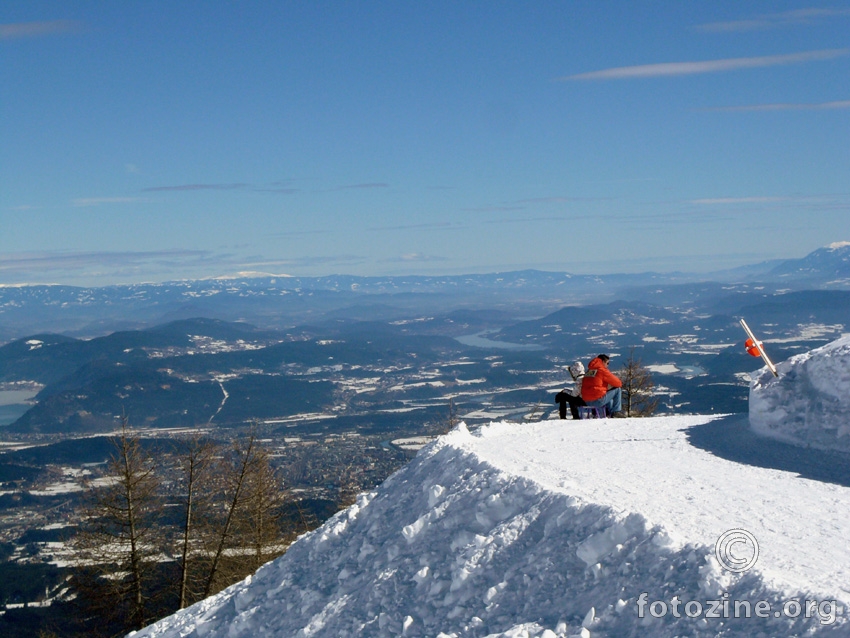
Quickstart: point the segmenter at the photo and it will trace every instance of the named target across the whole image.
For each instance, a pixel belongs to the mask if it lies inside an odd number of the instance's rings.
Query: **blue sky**
[[[798,257],[850,234],[850,3],[743,2],[51,2],[4,0],[0,10],[0,283],[49,282],[94,285],[264,272],[311,276],[338,273],[369,275],[471,273],[531,268],[586,273],[719,269],[776,258]]]

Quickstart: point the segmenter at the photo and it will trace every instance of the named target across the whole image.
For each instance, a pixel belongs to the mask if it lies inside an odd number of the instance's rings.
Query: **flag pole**
[[[748,336],[753,342],[759,353],[769,369],[775,377],[779,376],[776,368],[772,361],[771,361],[763,348],[762,344],[755,336],[743,318],[741,318],[740,322],[743,328],[746,332]]]

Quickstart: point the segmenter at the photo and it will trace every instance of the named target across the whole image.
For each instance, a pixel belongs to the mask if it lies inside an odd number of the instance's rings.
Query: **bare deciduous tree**
[[[87,568],[82,576],[86,597],[97,612],[127,629],[138,629],[145,626],[154,616],[152,596],[153,573],[165,545],[162,529],[158,522],[160,513],[159,482],[152,456],[144,450],[138,437],[131,432],[126,417],[122,417],[121,431],[115,442],[115,451],[109,462],[103,486],[91,492],[92,500],[85,513],[81,531],[75,538],[78,562]]]
[[[635,358],[635,347],[630,347],[629,356],[623,367],[616,373],[622,382],[622,398],[623,410],[627,416],[649,416],[654,413],[657,407],[658,401],[654,396],[655,385],[650,372],[642,363],[641,358]]]
[[[82,598],[89,602],[82,611],[88,617],[88,631],[110,636],[139,628],[156,619],[217,592],[253,572],[264,563],[283,553],[297,533],[316,526],[302,514],[299,521],[282,522],[283,507],[289,503],[300,511],[271,462],[271,456],[257,436],[256,427],[228,447],[203,438],[199,432],[175,447],[172,454],[150,455],[123,418],[121,434],[115,440],[115,451],[104,478],[90,485],[90,505],[84,513],[84,522],[74,542],[79,568],[75,582]],[[163,515],[165,503],[174,506],[171,516]]]
[[[182,536],[180,543],[178,560],[180,576],[179,589],[179,608],[181,609],[194,602],[197,595],[193,588],[193,564],[192,557],[200,551],[197,542],[203,535],[203,530],[199,530],[208,515],[211,504],[211,485],[213,461],[218,449],[212,441],[203,439],[197,432],[186,442],[188,447],[178,455],[183,489],[183,515],[181,520]]]
[[[259,480],[258,475],[265,473],[268,463],[268,457],[257,439],[256,429],[252,429],[244,439],[235,441],[231,449],[219,459],[219,465],[216,473],[220,478],[219,500],[220,504],[208,543],[206,576],[202,597],[206,597],[254,570],[245,571],[244,561],[228,560],[228,553],[239,552],[254,546],[249,534],[244,533],[246,528],[251,526],[243,518],[249,516],[251,503],[270,503],[265,490],[267,475]],[[262,521],[255,520],[255,524],[266,523]]]
[[[269,452],[258,446],[252,467],[247,479],[245,506],[242,529],[247,546],[251,547],[253,559],[250,571],[254,571],[266,562],[283,553],[286,541],[293,540],[285,537],[280,528],[281,509],[287,497],[280,477],[270,463]]]

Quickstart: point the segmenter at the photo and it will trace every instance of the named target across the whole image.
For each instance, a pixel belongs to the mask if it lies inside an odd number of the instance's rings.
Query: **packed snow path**
[[[560,636],[733,636],[850,635],[846,604],[850,599],[850,486],[804,478],[792,472],[732,462],[689,444],[689,429],[712,427],[710,416],[591,421],[551,421],[534,424],[493,423],[470,435],[463,425],[431,445],[375,491],[295,543],[285,556],[261,568],[256,575],[139,633],[145,636]],[[754,566],[741,574],[722,569],[715,556],[715,541],[733,528],[744,530],[757,540],[760,550]],[[730,558],[747,560],[747,545],[732,547]],[[807,599],[819,606],[820,616],[806,612]],[[746,420],[735,416],[730,425],[746,429]],[[770,612],[755,613],[757,603],[769,605]],[[733,611],[732,603],[749,602],[749,618],[744,605]],[[727,605],[709,612],[714,600]],[[793,595],[801,604],[784,607]]]
[[[755,566],[771,586],[791,593],[802,589],[833,597],[841,594],[850,601],[850,488],[801,478],[794,474],[731,462],[689,445],[684,428],[707,422],[706,416],[629,420],[583,421],[576,425],[553,427],[551,422],[525,428],[497,423],[484,430],[482,438],[464,446],[472,449],[481,459],[508,473],[531,478],[548,489],[562,491],[591,503],[606,505],[620,512],[639,512],[650,525],[660,525],[676,545],[695,543],[713,546],[723,533],[731,529],[744,529],[755,536],[760,552]]]

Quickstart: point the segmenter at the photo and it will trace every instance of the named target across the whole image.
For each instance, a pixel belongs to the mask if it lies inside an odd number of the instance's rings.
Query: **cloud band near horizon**
[[[171,263],[183,260],[204,259],[210,256],[209,250],[165,249],[148,251],[51,251],[0,255],[0,272],[17,270],[47,271],[76,269],[90,266],[121,265],[137,264],[155,260]]]

